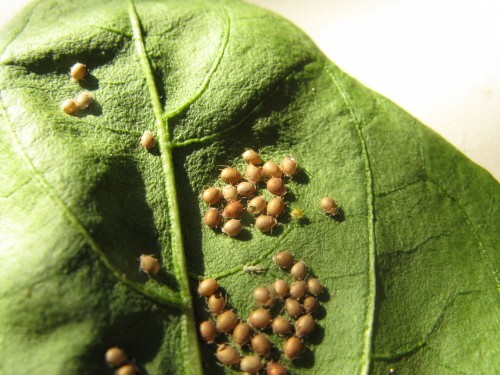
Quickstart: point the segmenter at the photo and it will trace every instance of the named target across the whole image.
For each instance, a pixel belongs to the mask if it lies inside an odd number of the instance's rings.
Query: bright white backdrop
[[[336,64],[366,85],[393,100],[443,136],[473,160],[487,169],[500,181],[500,0],[255,0],[246,0],[281,14],[301,27]],[[0,0],[0,26],[4,23],[30,0]],[[93,1],[83,2],[88,5]]]

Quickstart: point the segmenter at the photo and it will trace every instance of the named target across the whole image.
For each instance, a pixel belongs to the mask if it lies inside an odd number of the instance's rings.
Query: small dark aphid
[[[147,274],[149,276],[154,276],[160,271],[161,267],[157,259],[152,256],[153,255],[148,255],[142,254],[139,258],[140,265],[139,266],[140,270]]]
[[[226,299],[221,296],[222,295],[216,294],[214,294],[209,297],[207,304],[210,311],[217,315],[221,314],[223,312],[226,305]]]
[[[121,366],[128,361],[128,358],[124,350],[118,347],[111,347],[106,351],[105,355],[105,359],[109,367],[116,368]]]
[[[277,177],[273,177],[268,180],[267,185],[266,185],[269,192],[274,195],[283,195],[286,193],[286,189],[284,183],[282,179]]]
[[[292,277],[297,280],[303,280],[307,276],[308,270],[306,265],[303,261],[299,261],[291,268],[290,272]]]
[[[262,366],[262,364],[258,356],[252,355],[247,355],[242,358],[240,364],[240,369],[247,374],[253,374],[258,373]]]
[[[262,232],[268,232],[270,231],[276,226],[277,222],[276,218],[266,215],[261,215],[256,219],[255,224],[256,228],[260,230]]]
[[[269,326],[271,322],[271,316],[268,310],[263,308],[259,308],[251,312],[248,318],[248,323],[252,326],[258,329],[263,329]]]
[[[200,324],[199,331],[202,338],[205,342],[209,343],[209,344],[214,342],[216,334],[216,330],[215,326],[212,321],[208,320],[201,322]]]
[[[210,187],[203,191],[202,196],[203,201],[208,204],[210,205],[214,205],[218,203],[221,197],[221,193],[220,189],[214,187]]]
[[[263,172],[262,168],[258,166],[252,164],[248,164],[245,172],[247,179],[251,182],[255,184],[260,181],[261,177],[262,179]]]
[[[298,337],[302,337],[307,335],[313,331],[315,327],[315,322],[311,315],[307,314],[302,316],[298,318],[295,324],[296,336]]]
[[[285,176],[290,177],[296,173],[297,169],[297,163],[295,158],[293,157],[285,157],[281,162],[280,166],[282,171]]]
[[[200,296],[209,297],[214,294],[217,290],[219,286],[216,280],[212,278],[208,278],[200,282],[198,289],[198,293]]]
[[[237,200],[238,196],[237,190],[235,186],[231,185],[226,185],[222,190],[222,194],[226,201],[231,202],[229,201]]]
[[[297,220],[301,219],[304,215],[302,210],[298,208],[294,208],[290,213],[291,218],[295,220]]]
[[[206,225],[211,228],[215,228],[219,226],[221,224],[222,220],[222,216],[218,210],[214,208],[210,208],[206,213],[204,219]]]
[[[303,348],[303,346],[301,340],[297,337],[293,336],[286,340],[286,341],[283,348],[283,352],[286,359],[292,359],[297,357],[301,352]]]
[[[240,203],[242,202],[235,200],[237,201],[232,201],[227,204],[222,213],[223,218],[236,218],[240,216],[244,209],[242,204]]]
[[[267,337],[263,334],[257,334],[252,338],[251,343],[252,348],[254,352],[263,357],[265,357],[269,355],[271,350],[271,344]]]
[[[67,114],[73,114],[76,112],[77,108],[77,106],[75,100],[71,99],[66,99],[61,105],[61,109]]]
[[[71,67],[70,74],[73,79],[78,81],[84,79],[88,73],[87,69],[85,64],[80,63],[76,63]]]
[[[251,214],[252,214],[256,215],[261,213],[265,210],[266,206],[266,202],[265,198],[261,196],[257,196],[248,202],[247,207],[247,211]]]
[[[255,191],[255,186],[253,183],[246,181],[242,182],[240,182],[237,186],[237,191],[240,196],[244,197],[248,197],[252,195]]]
[[[336,201],[332,198],[328,196],[325,197],[320,200],[320,207],[322,211],[331,216],[335,216],[338,212],[338,207]]]
[[[285,205],[281,197],[276,197],[272,199],[271,199],[267,205],[267,214],[274,217],[278,217],[283,211],[285,207]]]
[[[300,299],[305,295],[306,291],[306,283],[303,281],[299,280],[294,282],[290,285],[290,294],[291,298],[296,299]]]
[[[80,93],[79,93],[76,99],[76,104],[78,108],[78,109],[83,110],[87,109],[92,103],[93,98],[91,94],[88,92],[84,91]]]
[[[227,344],[222,344],[218,346],[216,354],[217,359],[223,364],[228,366],[237,364],[241,361],[239,355],[234,348]]]
[[[240,233],[242,229],[242,225],[240,221],[235,219],[231,219],[225,223],[221,231],[231,237],[235,237],[236,236]]]
[[[293,256],[290,252],[284,251],[282,251],[273,256],[273,260],[279,268],[288,268],[292,267],[294,261]]]
[[[317,296],[321,294],[323,290],[323,286],[319,280],[315,278],[309,278],[307,282],[307,288],[310,294]]]
[[[150,151],[153,147],[154,148],[156,142],[154,137],[152,133],[150,131],[146,130],[141,137],[140,142],[141,146],[146,149]]]
[[[257,305],[270,307],[274,305],[274,301],[272,297],[271,293],[267,287],[263,286],[256,288],[253,293],[253,297]]]
[[[281,178],[282,176],[282,172],[278,165],[275,163],[271,161],[267,161],[262,167],[264,175],[269,178],[274,177]]]
[[[121,367],[115,371],[115,375],[135,375],[138,373],[136,368],[135,365],[131,364],[128,364]]]
[[[286,375],[287,373],[285,367],[284,368],[281,364],[273,362],[269,362],[266,369],[267,371],[267,375]]]
[[[291,332],[292,328],[292,326],[288,320],[280,316],[274,318],[272,324],[272,329],[275,334],[282,335],[287,335]]]
[[[260,155],[252,149],[248,149],[242,154],[242,158],[248,163],[255,164],[253,165],[261,164],[262,162]]]
[[[252,330],[250,326],[246,323],[241,322],[234,329],[232,335],[233,342],[238,345],[241,346],[248,342],[249,341],[252,334]]]
[[[285,309],[287,313],[291,316],[296,318],[302,315],[303,313],[303,309],[302,305],[296,300],[290,298],[286,300],[285,305]]]
[[[286,282],[286,281],[280,279],[275,281],[273,285],[274,293],[277,298],[284,298],[289,292],[289,286]]]
[[[218,316],[216,322],[216,326],[217,330],[221,332],[228,333],[232,331],[238,323],[238,318],[234,312],[230,310],[227,310]]]
[[[230,167],[225,167],[221,172],[220,176],[222,180],[223,181],[228,184],[235,185],[241,180],[241,175],[239,171],[235,169]]]
[[[305,312],[309,314],[313,312],[317,309],[318,305],[318,303],[315,297],[311,296],[309,296],[305,298],[303,302],[303,305]]]

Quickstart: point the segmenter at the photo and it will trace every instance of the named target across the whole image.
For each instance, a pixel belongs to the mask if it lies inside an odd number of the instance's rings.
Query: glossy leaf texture
[[[217,276],[238,316],[246,317],[252,308],[251,290],[284,275],[271,262],[271,254],[284,248],[306,263],[327,289],[320,320],[303,356],[288,367],[295,374],[412,373],[499,373],[498,278],[500,232],[499,183],[454,148],[393,103],[361,85],[328,60],[300,30],[278,16],[238,1],[135,1],[135,6],[116,0],[85,3],[49,0],[35,2],[2,31],[0,42],[0,374],[82,374],[113,373],[104,363],[105,349],[116,344],[126,349],[144,374],[188,373],[194,351],[186,342],[183,322],[191,308],[183,299],[182,270],[174,228],[181,223],[183,248],[194,294],[198,276]],[[239,155],[248,147],[259,150],[263,158],[277,161],[294,154],[301,170],[288,184],[287,210],[298,207],[307,215],[301,224],[281,218],[281,225],[268,236],[249,226],[234,240],[203,226],[204,203],[198,198],[202,189],[218,183],[219,165],[244,166]],[[94,105],[72,117],[59,109],[60,103],[84,90],[92,92]],[[155,254],[163,269],[154,279],[138,271],[140,254]],[[343,208],[340,216],[333,219],[319,211],[319,200],[326,195],[334,196]],[[213,346],[200,344],[206,374],[233,371],[216,365]],[[69,68],[78,61],[86,64],[92,74],[79,84],[69,80]],[[139,138],[146,129],[161,137],[152,153],[139,147]],[[194,312],[197,320],[206,317],[205,301],[194,296]],[[243,265],[258,264],[265,272],[255,275],[242,272]],[[176,186],[178,207],[167,198]],[[172,154],[174,170],[170,171],[165,155]]]

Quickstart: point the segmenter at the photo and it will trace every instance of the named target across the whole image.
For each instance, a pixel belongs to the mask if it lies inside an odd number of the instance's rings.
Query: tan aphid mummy
[[[226,299],[222,296],[219,294],[214,294],[210,296],[208,300],[207,305],[210,311],[217,315],[221,314],[224,310],[226,305]]]
[[[140,145],[144,148],[148,150],[149,150],[153,149],[156,143],[155,139],[153,135],[150,131],[146,130],[141,137],[140,141]]]
[[[127,355],[124,350],[118,347],[111,347],[106,351],[105,355],[105,359],[109,367],[116,368],[123,365],[124,364],[128,361],[128,359]]]
[[[229,366],[238,364],[240,361],[240,357],[236,350],[229,345],[227,344],[223,344],[219,345],[216,352],[216,356],[219,361],[220,362],[225,365]]]
[[[76,112],[77,108],[77,106],[75,100],[71,99],[66,99],[61,105],[61,109],[67,114],[73,114]]]
[[[277,225],[277,221],[274,217],[266,215],[261,215],[256,219],[255,223],[255,227],[264,233],[270,231]]]
[[[283,352],[286,359],[291,359],[295,358],[299,356],[303,348],[302,342],[298,337],[292,336],[286,340],[283,348]]]
[[[202,198],[204,202],[210,205],[214,205],[218,203],[220,201],[221,195],[221,190],[218,188],[212,187],[208,187],[210,188],[205,189],[202,194]]]
[[[235,186],[231,185],[226,185],[222,190],[222,194],[225,200],[229,202],[232,201],[237,200],[238,198],[238,194],[237,189]]]
[[[307,335],[313,331],[315,327],[315,322],[311,315],[307,314],[302,316],[298,318],[295,324],[295,329],[297,338],[298,337],[303,337]]]
[[[228,184],[236,185],[241,179],[241,175],[239,171],[235,169],[230,167],[225,167],[221,172],[220,176],[222,181]]]
[[[274,293],[276,297],[281,299],[285,297],[289,292],[289,287],[288,283],[284,280],[278,279],[280,280],[276,280],[273,284]]]
[[[268,177],[269,178],[274,177],[281,178],[282,176],[282,172],[280,168],[276,163],[271,161],[267,161],[262,167],[264,176]]]
[[[253,332],[250,326],[246,323],[242,322],[237,325],[233,330],[232,335],[232,339],[234,343],[240,346],[244,345],[246,343],[250,340],[252,333]]]
[[[271,344],[267,337],[263,334],[257,334],[252,338],[251,342],[251,346],[254,352],[263,357],[265,357],[269,355],[271,350]]]
[[[127,364],[119,368],[115,371],[115,375],[134,375],[138,374],[138,371],[135,365],[133,364]]]
[[[198,288],[198,294],[201,296],[205,297],[209,297],[215,293],[218,289],[219,288],[218,284],[216,280],[212,278],[208,278],[200,282]]]
[[[252,195],[255,191],[255,186],[253,183],[246,181],[242,182],[240,182],[237,186],[237,191],[240,196],[244,197],[248,197]]]
[[[283,210],[284,212],[285,205],[281,197],[275,197],[270,200],[267,205],[266,210],[268,215],[275,217],[277,217],[282,214]]]
[[[285,176],[290,177],[296,173],[297,169],[297,163],[295,158],[291,156],[289,157],[285,157],[281,162],[280,166],[282,171]]]
[[[216,334],[216,328],[212,321],[208,320],[201,322],[200,324],[199,331],[202,338],[205,342],[209,343],[209,344],[214,342]]]
[[[296,318],[302,315],[303,313],[303,308],[301,304],[296,300],[294,299],[288,298],[285,303],[285,309],[288,314],[293,317]]]
[[[242,225],[240,221],[235,219],[231,219],[224,224],[222,228],[222,232],[226,234],[230,237],[234,237],[241,233],[242,227]]]
[[[317,296],[321,294],[323,290],[323,286],[321,282],[318,279],[314,278],[309,278],[307,282],[307,288],[310,294]]]
[[[160,271],[161,267],[157,259],[152,256],[153,255],[148,255],[142,254],[139,258],[140,265],[139,266],[140,270],[147,274],[149,276],[154,276]]]
[[[305,296],[306,290],[306,284],[303,280],[299,280],[294,282],[290,285],[290,297],[294,299],[300,299]]]
[[[72,66],[70,70],[70,74],[73,79],[78,81],[83,79],[87,76],[88,72],[86,65],[77,62],[77,63]]]
[[[303,302],[303,307],[306,313],[310,314],[316,310],[318,306],[318,303],[315,297],[311,296],[309,296],[305,298]]]
[[[272,297],[271,293],[267,287],[263,286],[256,288],[253,293],[253,297],[256,304],[260,306],[264,306],[271,307],[274,305],[274,300]]]
[[[288,269],[292,267],[294,261],[293,256],[290,252],[286,251],[283,251],[278,253],[273,256],[273,260],[278,267]]]
[[[211,228],[215,228],[219,226],[221,224],[222,220],[222,216],[218,210],[214,208],[210,208],[205,214],[204,220],[205,224]]]
[[[299,261],[295,264],[294,264],[290,270],[290,273],[293,278],[297,280],[301,280],[305,279],[308,273],[308,270],[306,265],[303,261]]]
[[[90,107],[92,103],[93,98],[91,94],[87,91],[83,91],[78,94],[76,98],[76,104],[79,110],[84,110]]]
[[[263,171],[261,167],[252,164],[248,164],[246,168],[245,174],[248,180],[253,183],[256,183],[260,181],[262,177],[263,173]]]
[[[277,177],[271,177],[267,182],[266,186],[269,192],[274,195],[278,195],[280,196],[285,194],[286,193],[286,189],[284,183],[282,179]]]
[[[262,213],[266,208],[267,203],[266,202],[265,198],[262,196],[256,196],[247,203],[247,211],[251,214],[256,215]]]
[[[273,362],[269,362],[266,368],[267,374],[268,375],[286,375],[287,373],[285,367],[278,363]]]
[[[247,322],[252,326],[258,329],[263,329],[269,326],[271,322],[271,316],[268,310],[263,308],[258,308],[250,313]]]
[[[252,149],[248,149],[242,154],[242,158],[246,161],[245,162],[257,165],[262,163],[262,160],[259,154]]]
[[[287,335],[291,332],[292,328],[291,324],[288,320],[283,317],[279,316],[277,316],[277,317],[273,319],[271,326],[274,333],[280,335]]]
[[[218,316],[216,322],[216,326],[217,330],[221,332],[228,333],[232,331],[236,326],[238,323],[238,318],[234,312],[230,310],[227,310]]]
[[[230,201],[223,210],[222,215],[225,218],[236,218],[240,216],[244,210],[244,208],[240,201]]]
[[[335,216],[338,212],[338,207],[336,201],[332,198],[328,196],[325,197],[320,200],[320,207],[322,211],[331,216]]]
[[[247,355],[242,358],[240,364],[240,370],[247,374],[256,374],[261,369],[262,365],[262,363],[258,356],[252,355]]]

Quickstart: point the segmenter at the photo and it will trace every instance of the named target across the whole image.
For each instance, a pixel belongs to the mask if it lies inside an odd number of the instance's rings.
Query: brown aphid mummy
[[[290,273],[293,278],[297,280],[304,280],[308,274],[308,270],[306,264],[302,261],[298,261],[298,262],[294,264],[290,270]]]
[[[268,190],[271,194],[280,196],[285,194],[286,193],[286,189],[284,183],[282,179],[277,177],[271,177],[267,182],[266,186]]]
[[[83,79],[87,76],[88,72],[86,65],[77,62],[77,63],[72,66],[70,70],[70,74],[73,79],[78,81]]]
[[[285,297],[289,292],[289,287],[288,283],[284,280],[278,279],[280,280],[276,280],[273,284],[274,293],[276,297],[281,299]]]
[[[141,137],[140,141],[140,145],[144,148],[148,150],[149,150],[153,149],[156,143],[155,139],[153,135],[150,131],[146,130]]]
[[[121,367],[115,371],[115,375],[134,375],[138,374],[138,371],[135,365],[131,364],[128,364]]]
[[[266,201],[264,197],[262,196],[256,196],[247,203],[247,211],[251,214],[256,215],[262,213],[266,208]]]
[[[299,356],[303,348],[303,346],[302,342],[298,337],[294,336],[292,336],[286,340],[283,349],[283,353],[286,359],[291,359],[295,358]]]
[[[305,282],[301,280],[300,280],[293,282],[290,286],[290,297],[294,299],[301,299],[305,295],[307,287]]]
[[[293,256],[290,252],[284,251],[278,253],[273,256],[273,260],[278,267],[288,269],[292,267],[294,261]]]
[[[271,362],[266,366],[267,375],[286,375],[287,373],[286,368],[280,364],[279,363]]]
[[[222,190],[222,194],[225,200],[229,202],[232,201],[237,200],[238,198],[238,193],[236,187],[232,185],[226,185]]]
[[[335,216],[338,212],[338,207],[336,201],[332,198],[328,196],[321,198],[320,205],[320,207],[322,211],[331,216]]]
[[[246,323],[241,323],[237,324],[236,326],[233,330],[232,335],[232,341],[236,344],[240,346],[241,346],[247,343],[250,339],[252,335],[252,330],[250,326]]]
[[[67,114],[73,114],[75,113],[77,109],[77,105],[74,99],[66,99],[61,105],[61,110],[65,112]]]
[[[318,279],[314,278],[309,278],[307,282],[307,288],[310,294],[317,296],[321,294],[323,290],[323,286],[321,282]]]
[[[248,149],[242,154],[242,158],[246,161],[244,162],[250,163],[255,165],[263,163],[262,162],[262,160],[259,154],[252,149]]]
[[[249,374],[253,374],[258,373],[262,366],[262,363],[258,356],[252,355],[247,355],[242,358],[240,364],[240,368],[244,373]]]
[[[204,341],[210,344],[214,342],[216,334],[216,328],[212,321],[208,320],[201,322],[200,325],[199,329],[200,335]]]
[[[241,175],[239,171],[235,169],[230,167],[225,167],[227,168],[222,169],[220,176],[222,181],[228,184],[235,185],[241,180]]]
[[[305,298],[303,302],[303,305],[305,312],[309,314],[313,312],[317,309],[318,305],[318,303],[315,297],[311,296],[309,296]]]
[[[292,326],[290,322],[286,319],[283,317],[279,316],[275,318],[274,318],[271,326],[274,333],[280,335],[287,335],[291,332],[292,328]]]
[[[244,210],[243,206],[240,201],[235,200],[237,201],[233,201],[229,202],[223,210],[222,215],[225,218],[234,218],[232,219],[239,217]]]
[[[139,258],[139,269],[145,273],[149,276],[153,276],[155,275],[160,271],[161,267],[157,259],[152,256],[153,255],[148,255],[142,254]]]
[[[210,208],[205,214],[204,221],[207,226],[211,228],[215,228],[219,226],[223,220],[222,216],[218,210],[214,208]]]
[[[111,347],[106,351],[105,356],[106,363],[107,363],[109,367],[114,368],[120,367],[128,361],[128,359],[127,355],[124,350],[118,347]]]
[[[280,166],[282,171],[285,176],[290,177],[296,173],[297,169],[297,164],[296,159],[292,156],[288,157],[285,157],[281,162]]]
[[[227,221],[222,228],[222,232],[226,234],[230,237],[234,237],[238,235],[241,231],[242,229],[242,225],[240,221],[235,219],[230,219],[232,220]]]
[[[199,295],[205,297],[209,297],[215,293],[219,287],[217,282],[216,280],[212,278],[208,278],[200,282],[200,283],[197,290]]]
[[[255,289],[253,293],[253,297],[256,304],[260,306],[264,306],[271,307],[274,305],[274,300],[271,293],[267,287],[263,286],[255,288]]]
[[[261,215],[256,219],[255,223],[255,227],[264,233],[269,232],[277,225],[277,221],[274,217],[266,215]]]
[[[210,311],[217,315],[221,314],[224,310],[226,306],[226,302],[227,302],[225,298],[219,294],[214,294],[209,297],[209,298],[207,302],[207,305]]]
[[[267,214],[274,217],[279,217],[277,216],[281,215],[285,208],[285,205],[281,197],[276,197],[271,199],[268,203],[266,208]]]
[[[301,304],[296,300],[294,299],[288,298],[285,303],[285,309],[288,314],[293,317],[296,318],[302,315],[303,313],[303,308]]]
[[[261,180],[263,173],[263,171],[261,167],[252,164],[248,164],[246,168],[245,173],[246,176],[249,181],[255,184]]]
[[[259,355],[263,357],[265,357],[269,355],[271,350],[271,344],[267,337],[263,334],[257,334],[252,338],[251,343],[252,350]]]
[[[275,177],[280,178],[282,177],[282,172],[280,168],[276,163],[271,161],[267,161],[262,167],[264,175],[269,178]]]
[[[78,94],[75,101],[77,106],[79,110],[84,110],[91,106],[93,98],[91,94],[87,91],[83,91]]]
[[[240,196],[245,197],[250,197],[255,191],[255,185],[251,182],[243,181],[245,182],[240,182],[237,186],[237,191]]]
[[[205,189],[202,194],[202,198],[204,202],[210,205],[214,205],[218,203],[220,201],[221,195],[221,190],[218,188],[212,187],[208,187],[210,188]]]
[[[298,337],[303,337],[307,335],[313,331],[315,327],[315,321],[310,314],[309,314],[299,317],[295,323],[295,329],[297,338]]]
[[[250,325],[258,329],[263,329],[269,326],[271,322],[271,316],[268,310],[264,308],[258,308],[250,313],[248,318],[247,320]]]
[[[220,362],[225,365],[229,366],[238,364],[240,361],[240,357],[236,350],[229,345],[227,344],[223,344],[219,345],[216,352],[216,356],[219,361]]]
[[[232,311],[231,310],[227,310],[218,316],[216,322],[216,327],[219,332],[221,332],[228,333],[232,331],[238,323],[238,318],[236,314]]]

